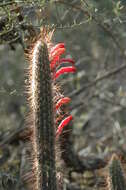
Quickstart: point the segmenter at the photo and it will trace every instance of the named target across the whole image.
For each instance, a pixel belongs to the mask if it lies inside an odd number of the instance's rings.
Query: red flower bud
[[[74,66],[70,66],[68,67],[64,67],[60,68],[56,73],[55,72],[54,79],[56,79],[61,75],[65,73],[72,73],[76,72],[76,68]]]
[[[56,136],[59,136],[61,133],[63,129],[73,118],[71,115],[67,117],[60,123],[56,132]]]
[[[57,103],[56,106],[56,110],[60,108],[63,104],[69,103],[71,99],[67,97],[63,97],[65,98],[61,98]]]
[[[51,61],[50,65],[52,71],[56,65],[56,64],[59,60],[60,59],[59,56],[58,56],[54,57],[55,58]]]
[[[62,63],[70,63],[74,64],[75,62],[73,59],[69,58],[61,58],[59,61],[60,65]]]
[[[55,56],[59,56],[63,54],[65,52],[65,48],[60,48],[58,49],[52,53],[51,54],[52,59],[56,58],[55,57]]]
[[[64,43],[58,43],[58,44],[51,48],[51,52],[50,53],[52,54],[58,50],[58,49],[63,48],[64,48]]]

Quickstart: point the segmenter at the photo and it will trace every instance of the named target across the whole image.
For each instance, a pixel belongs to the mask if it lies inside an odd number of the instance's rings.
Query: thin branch
[[[76,90],[68,96],[71,98],[78,95],[84,91],[86,89],[94,86],[99,82],[103,80],[113,76],[113,75],[117,74],[125,69],[126,69],[126,64],[122,64],[120,67],[112,69],[111,71],[107,72],[102,76],[93,80],[93,81],[83,86],[78,90]]]
[[[83,12],[86,17],[88,17],[88,19],[92,18],[92,20],[106,33],[110,38],[111,36],[111,38],[119,50],[122,56],[122,57],[126,58],[125,51],[125,49],[120,45],[119,40],[115,34],[110,30],[109,25],[101,23],[94,15],[90,15],[92,14],[87,10],[85,10],[79,5],[71,4],[67,1],[68,2],[61,0],[56,0],[53,2],[63,4],[72,8],[73,9],[79,10],[79,11]]]
[[[16,2],[8,2],[4,3],[0,3],[0,7],[3,7],[14,4]]]

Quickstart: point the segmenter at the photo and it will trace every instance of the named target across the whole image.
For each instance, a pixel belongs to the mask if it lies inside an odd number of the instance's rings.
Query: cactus
[[[54,32],[49,32],[44,28],[39,36],[34,41],[31,46],[30,50],[28,50],[27,55],[29,63],[28,76],[29,81],[28,84],[28,102],[30,106],[30,115],[28,120],[30,127],[32,124],[32,132],[30,136],[30,146],[32,154],[32,171],[26,175],[28,181],[32,182],[32,188],[35,190],[57,190],[56,167],[56,161],[55,157],[56,142],[64,127],[72,120],[72,116],[66,113],[62,115],[62,106],[70,101],[69,97],[64,97],[60,91],[60,87],[56,83],[56,79],[61,75],[65,73],[77,71],[73,65],[74,61],[71,59],[61,59],[60,56],[64,53],[65,49],[64,44],[60,43],[54,46],[51,41],[52,33]],[[56,69],[63,63],[69,63],[73,66],[61,67],[60,69]],[[63,119],[64,115],[66,117]]]
[[[117,155],[115,154],[114,153],[110,161],[109,166],[109,176],[107,182],[109,186],[109,190],[126,190],[126,184],[124,176],[123,171],[120,160],[119,159]]]

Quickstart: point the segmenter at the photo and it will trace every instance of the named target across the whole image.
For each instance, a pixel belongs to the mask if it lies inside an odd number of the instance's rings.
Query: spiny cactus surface
[[[56,81],[59,76],[65,73],[71,72],[75,72],[76,68],[73,66],[74,62],[72,59],[61,59],[60,57],[65,51],[64,43],[60,43],[55,45],[51,42],[52,32],[48,32],[43,28],[42,32],[32,44],[30,50],[28,50],[27,55],[29,61],[28,78],[29,80],[27,88],[28,90],[28,102],[30,106],[30,115],[28,121],[30,128],[32,125],[32,133],[29,138],[30,140],[31,156],[30,160],[32,161],[32,171],[27,176],[28,181],[32,182],[32,189],[37,190],[57,190],[56,167],[56,155],[55,157],[56,142],[64,127],[72,120],[72,116],[67,114],[67,112],[62,115],[62,106],[70,102],[69,98],[62,95],[60,91],[60,87],[57,85]],[[59,68],[62,63],[68,63],[73,65]]]
[[[114,154],[111,159],[109,165],[109,176],[108,180],[109,186],[109,190],[126,190],[126,184],[124,175],[120,160],[119,160],[118,156]]]

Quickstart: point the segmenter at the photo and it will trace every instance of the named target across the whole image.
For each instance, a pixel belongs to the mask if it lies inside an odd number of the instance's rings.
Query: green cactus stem
[[[56,159],[54,159],[60,156],[55,156],[56,143],[55,139],[57,142],[63,130],[68,124],[72,120],[72,116],[66,112],[62,115],[62,109],[63,105],[69,103],[70,99],[62,95],[56,81],[61,75],[68,73],[73,73],[77,70],[74,65],[75,61],[70,58],[63,58],[59,57],[65,52],[65,47],[64,43],[60,43],[55,45],[51,42],[52,32],[47,32],[45,28],[43,28],[39,36],[31,46],[31,50],[28,53],[29,66],[28,77],[29,84],[28,89],[28,102],[30,106],[30,112],[29,123],[32,128],[32,132],[30,136],[30,143],[32,158],[32,172],[29,172],[26,177],[32,182],[33,190],[56,190],[59,185],[61,190],[62,186],[62,180],[60,174],[58,174],[56,179],[56,165],[55,167]],[[71,64],[71,66],[67,66],[59,68],[59,65],[62,65],[62,63]],[[31,190],[31,185],[29,189]]]
[[[32,173],[30,177],[29,175],[30,181],[34,182],[33,185],[33,189],[36,190],[55,190],[57,189],[56,180],[55,157],[55,133],[53,107],[52,89],[51,74],[49,62],[48,49],[46,44],[42,38],[39,38],[33,46],[31,54],[29,55],[30,59],[29,60],[30,64],[29,69],[29,97],[28,101],[30,101],[30,107],[31,111],[30,118],[30,122],[33,126],[33,130],[32,134],[30,138],[32,146],[32,167]]]
[[[124,176],[123,171],[120,160],[119,159],[117,155],[115,154],[114,153],[110,161],[109,166],[109,174],[108,181],[107,181],[109,185],[109,189],[112,190],[126,190],[126,184]]]

